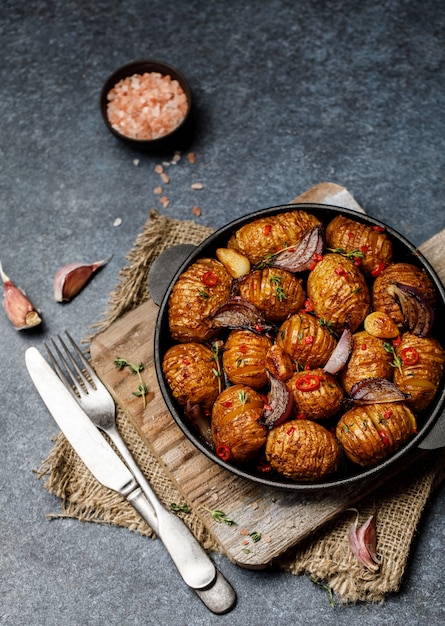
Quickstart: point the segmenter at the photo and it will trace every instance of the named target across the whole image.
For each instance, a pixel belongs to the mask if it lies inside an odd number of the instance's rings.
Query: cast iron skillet
[[[163,355],[172,344],[169,333],[168,316],[168,301],[172,287],[182,272],[199,258],[213,256],[217,247],[225,247],[232,233],[241,226],[258,218],[270,216],[286,211],[304,210],[316,215],[325,225],[339,213],[363,223],[385,227],[392,240],[395,261],[408,262],[425,270],[433,282],[437,291],[438,300],[433,335],[445,346],[445,329],[443,323],[445,312],[445,290],[435,272],[423,255],[408,241],[397,232],[382,222],[353,210],[328,205],[312,204],[291,204],[272,207],[251,213],[228,224],[211,235],[197,247],[185,246],[178,252],[188,254],[182,263],[176,260],[176,271],[172,277],[161,301],[155,331],[154,349],[156,373],[163,397],[175,421],[186,437],[204,454],[215,463],[237,475],[265,486],[294,491],[321,491],[338,487],[354,485],[360,488],[366,483],[379,478],[384,473],[392,474],[404,460],[403,466],[408,462],[417,457],[416,450],[431,450],[445,446],[445,382],[443,377],[433,403],[423,413],[418,415],[418,433],[392,456],[372,468],[362,468],[346,462],[337,474],[322,481],[313,483],[291,481],[277,474],[261,474],[254,466],[237,466],[221,460],[188,422],[184,416],[183,409],[174,399],[164,378],[162,370]],[[162,282],[153,265],[150,282],[160,285]],[[165,269],[169,259],[162,258],[157,267]],[[175,255],[174,249],[170,251],[172,263]]]

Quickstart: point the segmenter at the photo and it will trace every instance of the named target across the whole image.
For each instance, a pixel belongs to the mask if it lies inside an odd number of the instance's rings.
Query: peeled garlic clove
[[[17,330],[22,330],[31,328],[40,324],[42,320],[34,306],[28,299],[23,291],[14,284],[4,272],[0,262],[0,273],[4,286],[4,295],[3,306],[9,320]]]
[[[376,538],[375,517],[373,513],[361,527],[357,529],[359,513],[354,509],[356,512],[356,519],[349,531],[349,544],[350,548],[358,560],[371,571],[376,572],[379,568],[379,562],[376,553]]]
[[[72,300],[81,290],[91,278],[94,273],[108,262],[108,258],[92,264],[71,263],[64,266],[56,272],[53,283],[54,289],[54,297],[57,302],[66,302]]]

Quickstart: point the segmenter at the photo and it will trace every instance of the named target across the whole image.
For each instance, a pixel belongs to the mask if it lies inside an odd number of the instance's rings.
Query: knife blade
[[[99,482],[108,488],[123,495],[151,526],[157,529],[157,521],[152,508],[137,482],[129,470],[67,389],[49,364],[34,346],[26,350],[25,361],[30,376],[44,402],[61,430],[87,467]],[[181,531],[177,526],[170,535],[167,548],[185,582],[195,590],[204,590],[215,582],[217,572],[213,563],[185,525],[175,515],[175,520],[180,523]],[[194,541],[190,549],[184,539]],[[183,528],[189,536],[184,537]]]

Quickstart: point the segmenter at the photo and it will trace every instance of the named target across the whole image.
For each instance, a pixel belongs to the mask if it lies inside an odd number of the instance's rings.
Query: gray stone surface
[[[381,606],[330,607],[327,595],[305,577],[294,577],[275,570],[260,572],[242,570],[219,556],[215,560],[237,589],[238,607],[228,616],[212,617],[180,580],[160,544],[126,530],[65,520],[48,521],[46,514],[59,511],[59,501],[47,493],[33,472],[49,454],[56,428],[30,384],[24,366],[23,351],[67,327],[79,340],[102,315],[125,257],[153,206],[170,216],[192,219],[192,206],[201,206],[200,223],[215,227],[252,210],[286,202],[311,186],[326,179],[346,186],[369,214],[388,222],[417,245],[445,226],[445,5],[437,0],[358,2],[351,0],[206,1],[77,0],[3,0],[0,10],[1,76],[0,120],[0,258],[7,273],[22,287],[41,310],[45,325],[34,332],[17,333],[0,314],[3,361],[1,380],[0,622],[9,626],[187,624],[369,624],[445,624],[443,573],[445,538],[443,487],[430,502],[415,538],[402,589]],[[139,154],[126,148],[105,130],[98,108],[101,85],[112,71],[130,60],[152,57],[176,65],[188,78],[194,94],[198,122],[192,146],[198,157],[193,167],[184,160],[170,168],[169,206],[163,210],[152,191],[159,181],[153,167],[165,157]],[[110,263],[72,304],[60,305],[52,300],[52,277],[57,268],[71,261],[97,260],[112,254]],[[194,181],[204,182],[201,192],[190,189]]]

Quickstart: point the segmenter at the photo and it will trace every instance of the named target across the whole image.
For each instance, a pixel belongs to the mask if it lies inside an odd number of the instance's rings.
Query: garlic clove
[[[17,330],[22,330],[31,328],[40,324],[42,320],[39,314],[24,292],[14,284],[4,272],[0,262],[0,273],[4,287],[4,295],[3,306],[7,316],[10,321]]]
[[[348,538],[351,551],[362,564],[370,570],[374,572],[378,571],[379,567],[379,562],[376,553],[376,538],[375,515],[373,514],[368,518],[364,524],[357,529],[359,514],[356,509],[350,509],[356,511],[356,518],[350,529]]]
[[[54,297],[57,302],[67,302],[73,299],[87,283],[91,278],[93,274],[107,263],[110,257],[91,264],[73,263],[68,264],[60,268],[56,273],[53,281],[54,293]]]

